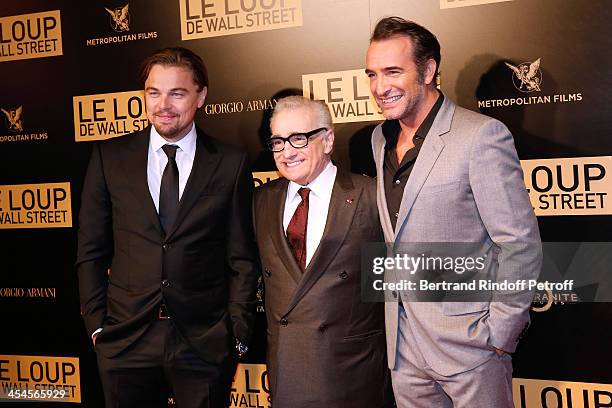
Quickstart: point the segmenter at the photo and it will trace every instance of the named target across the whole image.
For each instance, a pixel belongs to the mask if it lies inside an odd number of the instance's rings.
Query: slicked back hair
[[[412,40],[413,48],[413,58],[421,76],[423,77],[428,59],[433,59],[436,63],[436,70],[434,76],[434,83],[439,74],[439,68],[441,60],[440,45],[435,35],[424,27],[412,21],[406,20],[400,17],[394,16],[381,19],[376,25],[373,31],[370,39],[370,43],[400,36],[408,37]]]
[[[199,92],[205,87],[209,86],[207,70],[202,58],[190,50],[182,47],[171,47],[163,49],[157,51],[145,59],[141,65],[140,70],[140,78],[143,85],[148,77],[151,70],[154,65],[159,65],[171,67],[181,67],[187,69],[192,72],[194,82],[198,87]]]

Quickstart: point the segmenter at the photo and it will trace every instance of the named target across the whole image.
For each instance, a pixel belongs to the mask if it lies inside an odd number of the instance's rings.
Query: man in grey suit
[[[330,113],[325,103],[298,96],[291,96],[278,101],[271,119],[272,137],[267,140],[282,178],[255,189],[254,208],[254,222],[265,282],[265,304],[268,328],[267,362],[273,406],[296,408],[367,408],[382,407],[388,370],[385,361],[384,312],[382,303],[362,303],[360,293],[361,246],[366,242],[379,242],[382,238],[379,224],[374,181],[364,176],[347,173],[337,168],[330,160],[334,139]]]
[[[374,29],[366,57],[366,72],[370,79],[371,91],[387,120],[373,131],[372,144],[377,170],[377,201],[385,239],[396,247],[406,244],[442,242],[449,243],[477,243],[486,249],[498,282],[537,278],[541,264],[541,246],[537,223],[523,180],[522,172],[510,132],[501,122],[457,106],[435,87],[440,59],[440,46],[435,36],[421,25],[396,17],[381,19]],[[532,292],[518,289],[501,300],[500,293],[494,291],[492,300],[461,302],[411,302],[405,293],[385,305],[388,359],[396,401],[399,407],[513,407],[511,355],[528,324]]]

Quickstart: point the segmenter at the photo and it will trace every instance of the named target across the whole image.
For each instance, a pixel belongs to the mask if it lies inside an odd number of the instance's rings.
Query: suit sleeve
[[[82,201],[79,219],[77,258],[76,264],[79,284],[79,290],[81,310],[87,331],[90,337],[94,331],[102,326],[106,313],[106,303],[108,280],[108,269],[111,263],[113,252],[112,219],[112,210],[110,197],[107,187],[104,172],[102,154],[100,146],[96,145],[93,150],[85,179],[82,195]]]
[[[490,119],[481,126],[474,139],[470,159],[469,176],[475,202],[482,221],[493,242],[499,247],[497,282],[535,279],[539,276],[542,260],[542,251],[537,221],[524,184],[522,169],[515,149],[512,136],[506,126],[496,120]],[[534,293],[526,289],[512,292],[494,293],[488,322],[490,331],[490,345],[509,352],[514,352],[522,332],[529,326],[529,309]]]
[[[238,173],[235,181],[232,200],[228,241],[228,262],[231,272],[228,311],[231,319],[234,336],[244,344],[248,344],[252,334],[255,317],[256,295],[257,281],[260,271],[253,229],[252,212],[252,202],[254,186],[250,169],[247,163],[247,157],[245,153],[241,159]]]

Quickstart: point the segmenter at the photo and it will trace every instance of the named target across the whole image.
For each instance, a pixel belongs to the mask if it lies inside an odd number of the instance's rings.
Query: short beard
[[[176,140],[178,137],[182,129],[181,129],[176,126],[169,128],[168,127],[164,128],[163,129],[157,126],[153,123],[152,125],[160,136],[167,140]]]

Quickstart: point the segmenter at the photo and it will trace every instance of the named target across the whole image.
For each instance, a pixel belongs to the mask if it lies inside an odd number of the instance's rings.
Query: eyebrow
[[[275,137],[286,138],[290,137],[294,135],[306,135],[310,136],[315,134],[323,130],[330,130],[326,127],[321,127],[309,131],[299,132],[293,132],[288,135],[284,137],[277,135],[271,135],[271,138]]]
[[[390,67],[386,67],[382,68],[382,71],[386,71],[397,70],[403,71],[405,70],[401,67],[397,66],[388,66]],[[373,73],[374,71],[370,69],[367,68],[364,70],[366,74],[369,73]]]
[[[189,91],[185,88],[179,87],[177,88],[173,88],[168,91],[169,92],[174,92],[178,91],[187,92]],[[155,90],[153,91],[158,91],[160,90],[155,87],[147,87],[146,86],[145,91]]]
[[[304,135],[309,132],[292,132],[286,136],[276,135],[271,135],[271,138],[275,137],[280,138],[287,138],[296,135]]]

